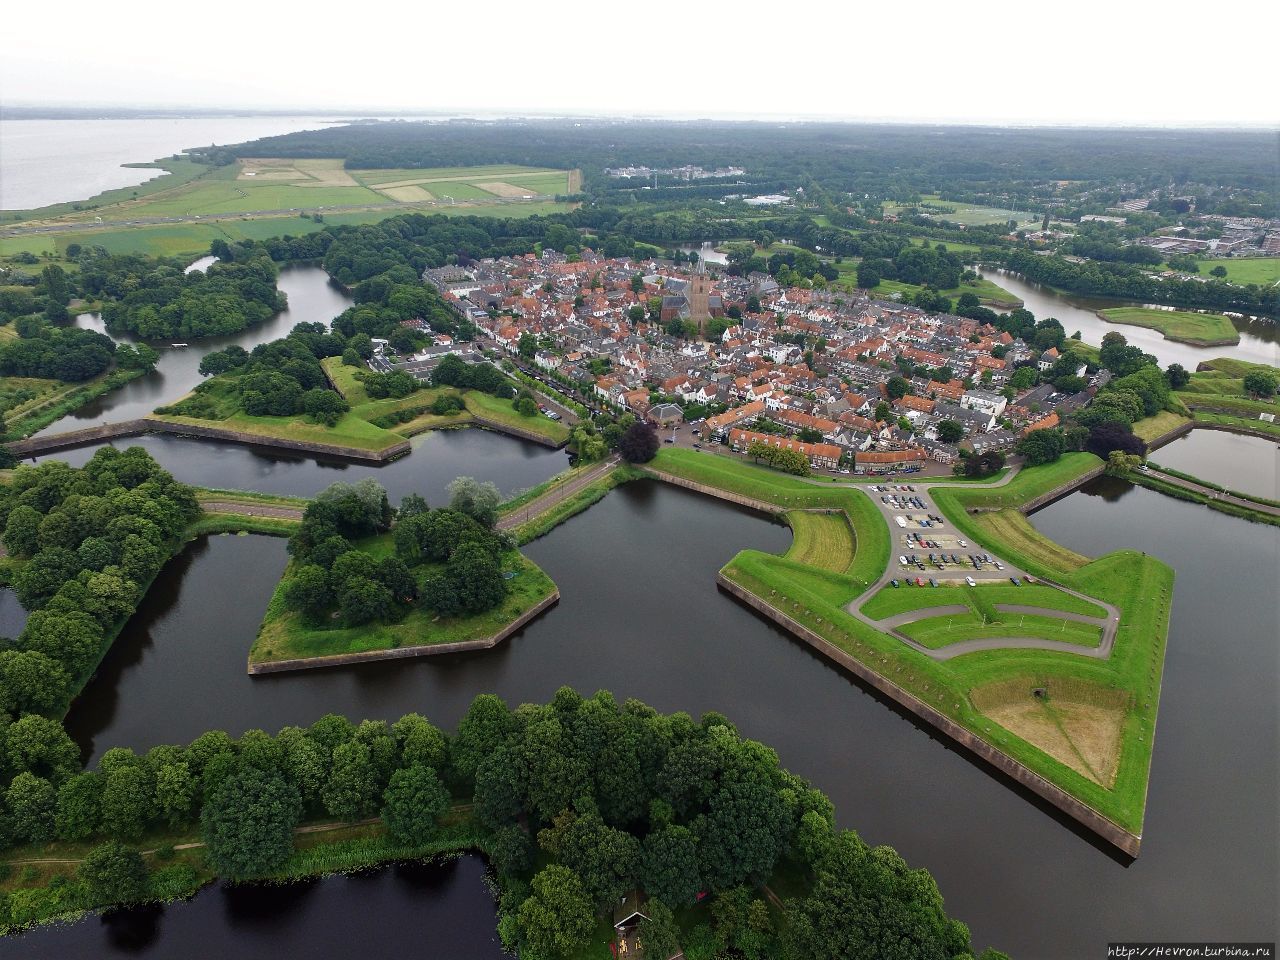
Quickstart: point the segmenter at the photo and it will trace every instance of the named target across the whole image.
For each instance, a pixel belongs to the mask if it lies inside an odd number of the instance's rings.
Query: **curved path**
[[[866,484],[828,484],[817,481],[822,486],[838,485],[850,489],[859,489],[873,501],[890,531],[891,541],[889,566],[869,588],[847,605],[846,610],[856,618],[877,631],[888,633],[912,649],[935,660],[944,661],[973,652],[1012,649],[1025,649],[1066,653],[1094,659],[1109,659],[1119,624],[1120,611],[1112,605],[1041,577],[1038,581],[1106,610],[1105,618],[1101,618],[1027,605],[996,604],[996,608],[1004,612],[1031,614],[1078,621],[1098,626],[1101,630],[1101,640],[1096,648],[1038,637],[1016,637],[981,638],[958,642],[939,649],[929,648],[898,631],[897,627],[928,617],[969,611],[969,606],[928,607],[880,620],[870,618],[861,612],[862,605],[894,579],[903,577],[893,567],[893,532],[896,528],[892,517],[909,513],[942,513],[930,500],[924,500],[935,487],[969,487],[970,484],[918,481],[900,478],[886,478],[881,484],[889,487],[911,485],[915,492],[908,495],[919,497],[925,502],[925,507],[900,508],[884,504]],[[1007,582],[1010,577],[1026,578],[1025,572],[1003,560],[1004,569],[997,571],[974,571],[977,580]],[[996,488],[1010,483],[1019,469],[1016,465],[996,483],[983,485],[983,489]],[[931,534],[951,537],[936,527],[924,528]]]

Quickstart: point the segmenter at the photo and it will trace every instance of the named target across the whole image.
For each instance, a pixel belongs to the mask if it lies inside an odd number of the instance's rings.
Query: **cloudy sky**
[[[152,0],[65,0],[54,6],[25,2],[6,8],[0,46],[0,103],[285,109],[374,112],[564,113],[698,117],[778,117],[1063,124],[1274,126],[1280,113],[1274,62],[1280,7],[1274,0],[1138,3],[1128,0],[1077,0],[1071,3],[826,0],[805,4],[647,0],[639,3],[481,0],[472,3],[312,2],[174,4]]]

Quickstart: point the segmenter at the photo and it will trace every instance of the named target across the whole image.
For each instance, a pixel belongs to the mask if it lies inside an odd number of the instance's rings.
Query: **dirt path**
[[[499,530],[512,530],[534,518],[550,510],[605,475],[620,463],[620,456],[614,455],[608,459],[550,490],[521,507],[500,518],[496,525]]]
[[[257,517],[267,517],[301,521],[303,515],[303,509],[298,507],[278,506],[266,504],[253,504],[211,500],[200,502],[206,513],[215,513]]]

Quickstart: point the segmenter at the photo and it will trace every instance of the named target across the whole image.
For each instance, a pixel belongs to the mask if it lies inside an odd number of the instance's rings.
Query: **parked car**
[[[976,581],[970,576],[966,576],[965,580],[970,587],[976,587]]]

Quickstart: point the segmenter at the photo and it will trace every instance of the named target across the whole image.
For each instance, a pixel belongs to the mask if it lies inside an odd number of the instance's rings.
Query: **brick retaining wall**
[[[557,588],[552,594],[491,637],[450,643],[419,645],[353,653],[274,661],[256,664],[249,663],[247,671],[250,675],[269,674],[341,666],[367,662],[431,656],[492,649],[559,601],[560,595]]]
[[[970,752],[974,754],[1129,856],[1138,857],[1142,836],[1131,833],[933,708],[749,591],[719,573],[716,581],[720,588],[775,623],[825,657],[834,662],[941,732]]]

